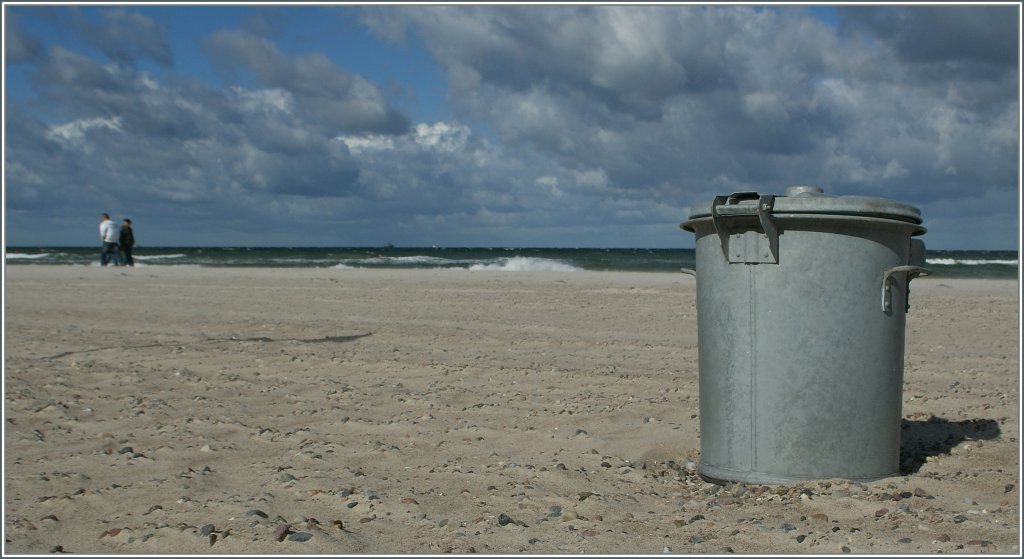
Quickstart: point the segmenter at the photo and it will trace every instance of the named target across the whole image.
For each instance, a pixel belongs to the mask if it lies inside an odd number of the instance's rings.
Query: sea
[[[590,248],[549,248],[365,247],[136,247],[133,254],[137,266],[320,268],[355,269],[366,268],[389,269],[450,269],[471,271],[488,270],[513,272],[520,271],[618,271],[675,273],[684,268],[696,268],[694,249]],[[1018,279],[1019,260],[1017,251],[957,251],[928,250],[925,263],[935,277],[962,278]],[[54,265],[99,266],[99,247],[5,247],[5,265]]]

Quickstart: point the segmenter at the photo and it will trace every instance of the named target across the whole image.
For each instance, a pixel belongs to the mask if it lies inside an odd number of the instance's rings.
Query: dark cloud
[[[40,40],[34,36],[27,33],[18,25],[18,18],[14,13],[5,14],[4,44],[5,52],[5,63],[10,64],[17,64],[31,61],[39,57],[44,49]]]
[[[155,136],[180,140],[185,140],[201,134],[202,122],[192,113],[175,108],[171,94],[163,89],[151,76],[127,66],[102,65],[82,55],[54,46],[31,78],[38,91],[51,101],[50,111],[65,118],[116,118],[131,137],[147,139]]]
[[[541,85],[559,95],[583,94],[588,100],[641,119],[658,119],[662,100],[683,92],[713,91],[733,86],[726,63],[726,53],[708,38],[719,31],[713,18],[702,18],[689,27],[676,10],[663,10],[644,15],[633,8],[599,10],[577,7],[551,7],[540,10],[494,7],[460,8],[452,7],[404,11],[396,15],[408,17],[441,63],[448,69],[456,93],[471,91],[483,84],[523,94]],[[369,20],[377,30],[390,34],[402,26],[387,20],[397,12],[373,12]]]
[[[137,12],[120,9],[115,9],[100,12],[101,22],[96,23],[80,15],[73,20],[79,35],[96,47],[112,60],[126,64],[134,64],[138,59],[146,58],[165,65],[172,65],[172,57],[164,28],[153,20]]]
[[[22,210],[44,213],[54,212],[58,215],[79,204],[88,202],[89,195],[84,194],[81,185],[78,166],[69,160],[60,143],[42,133],[46,128],[45,124],[24,112],[12,111],[5,115],[5,124],[8,137],[5,156],[5,187],[7,208],[15,211]]]
[[[245,31],[259,36],[274,39],[278,39],[283,36],[288,26],[285,22],[288,20],[290,11],[284,6],[267,5],[259,7],[261,9],[248,13],[243,19],[242,25]]]
[[[347,132],[401,134],[409,128],[409,119],[389,105],[379,88],[361,76],[350,74],[318,52],[292,58],[286,57],[270,40],[238,30],[219,31],[209,39],[207,49],[214,61],[231,76],[240,67],[252,72],[259,84],[289,91],[293,95],[298,108],[309,113],[313,122],[321,122]]]
[[[823,24],[771,15],[746,8],[669,7],[620,7],[554,7],[532,10],[513,7],[427,8],[397,11],[384,8],[368,12],[367,22],[384,36],[394,39],[401,35],[397,31],[413,26],[449,73],[456,94],[469,95],[488,87],[521,95],[539,87],[559,96],[578,95],[588,102],[639,120],[658,120],[665,104],[680,95],[716,95],[749,87],[751,79],[773,81],[810,78],[825,65],[819,48],[828,46],[828,32]],[[787,54],[784,58],[772,57],[773,51],[763,52],[766,44]],[[802,48],[810,41],[819,41],[818,49]],[[759,67],[761,61],[778,64],[773,68]]]
[[[131,88],[115,76],[116,70],[104,67],[85,56],[55,45],[50,51],[46,60],[40,64],[38,70],[32,77],[37,87],[50,97],[87,110],[103,110],[111,104],[124,104],[132,92]]]
[[[392,36],[401,26],[387,16],[405,17],[449,73],[453,98],[472,114],[485,116],[511,145],[527,145],[554,156],[572,168],[603,168],[617,185],[627,188],[653,188],[679,177],[682,159],[708,161],[724,150],[773,154],[805,154],[833,120],[827,109],[810,106],[813,81],[829,63],[820,50],[835,43],[824,24],[742,8],[661,7],[567,8],[528,10],[512,8],[451,8],[372,12],[368,22]]]
[[[937,6],[904,7],[837,7],[841,30],[846,33],[863,33],[887,43],[900,58],[913,62],[936,63],[963,62],[993,67],[1012,68],[1017,66],[1019,6]]]

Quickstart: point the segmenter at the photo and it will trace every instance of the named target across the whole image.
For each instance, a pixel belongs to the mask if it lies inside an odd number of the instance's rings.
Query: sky
[[[98,246],[99,214],[132,218],[139,249],[150,246],[457,246],[693,248],[693,235],[678,228],[693,207],[734,191],[781,194],[790,185],[816,185],[832,195],[882,197],[921,208],[929,249],[1017,250],[1020,237],[1020,8],[1016,5],[465,5],[23,5],[4,3],[4,246]]]

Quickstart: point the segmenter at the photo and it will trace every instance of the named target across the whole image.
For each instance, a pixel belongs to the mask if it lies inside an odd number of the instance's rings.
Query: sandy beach
[[[1016,281],[915,279],[908,313],[903,413],[904,475],[863,484],[823,479],[785,486],[707,483],[693,471],[700,454],[695,279],[682,274],[603,272],[474,272],[454,270],[269,269],[163,267],[7,266],[5,286],[4,525],[6,553],[151,554],[663,554],[1020,554],[1019,295]]]

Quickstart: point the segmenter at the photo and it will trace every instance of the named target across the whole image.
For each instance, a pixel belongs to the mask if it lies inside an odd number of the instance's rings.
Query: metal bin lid
[[[890,219],[921,225],[922,221],[920,210],[913,206],[882,198],[855,196],[834,196],[825,194],[821,188],[810,186],[790,186],[785,191],[785,195],[775,195],[771,215],[790,214],[815,214]],[[760,197],[757,193],[735,193],[727,197],[731,213],[756,215]],[[680,226],[692,232],[691,222],[698,219],[712,217],[712,206],[715,201],[693,206],[687,222]],[[919,228],[922,233],[925,228]]]

